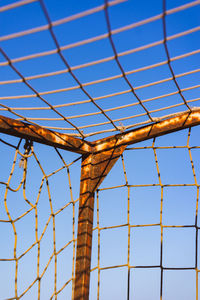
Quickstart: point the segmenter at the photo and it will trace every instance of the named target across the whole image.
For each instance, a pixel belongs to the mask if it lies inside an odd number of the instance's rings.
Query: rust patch
[[[65,149],[74,152],[82,154],[86,153],[91,152],[91,148],[90,143],[85,141],[66,134],[62,134],[58,132],[52,131],[35,125],[31,125],[27,123],[18,121],[0,115],[0,132],[8,134],[22,138],[24,138],[40,143],[45,144],[59,148]]]
[[[132,144],[148,139],[163,135],[190,127],[200,125],[200,109],[196,109],[191,112],[186,112],[170,118],[146,126],[109,137],[96,141],[94,145],[95,152],[100,152],[108,149],[112,149],[114,147],[119,147],[123,145],[128,145]]]

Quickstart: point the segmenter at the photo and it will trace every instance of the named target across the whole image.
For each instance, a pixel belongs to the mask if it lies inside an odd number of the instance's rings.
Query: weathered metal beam
[[[76,262],[75,279],[74,300],[88,300],[89,298],[90,269],[91,259],[92,237],[93,219],[94,197],[94,193],[97,189],[103,180],[109,172],[120,156],[123,152],[126,146],[114,148],[111,150],[95,154],[91,154],[87,156],[83,156],[81,170],[80,196],[79,201],[79,213],[78,226],[77,243]]]
[[[27,123],[15,120],[0,115],[0,132],[15,136],[22,138],[28,139],[40,143],[45,144],[59,148],[65,149],[74,152],[78,153],[83,154],[87,153],[91,151],[91,147],[90,143],[80,139],[64,134],[46,129],[36,125],[31,125]]]
[[[166,118],[165,120],[159,121],[152,124],[122,133],[118,134],[102,139],[92,142],[85,141],[78,138],[57,132],[46,129],[36,125],[32,125],[27,123],[18,121],[2,116],[0,116],[0,132],[32,140],[41,143],[65,149],[74,152],[78,153],[83,154],[95,153],[111,149],[114,147],[119,147],[123,145],[128,145],[136,143],[144,140],[149,139],[193,126],[200,125],[200,109],[195,109],[190,112],[185,112],[170,118]]]
[[[114,148],[115,147],[119,147],[123,145],[129,145],[159,136],[163,135],[191,127],[193,126],[200,125],[200,109],[196,109],[189,112],[185,112],[175,116],[146,126],[129,131],[96,141],[94,145],[95,152],[99,152]]]

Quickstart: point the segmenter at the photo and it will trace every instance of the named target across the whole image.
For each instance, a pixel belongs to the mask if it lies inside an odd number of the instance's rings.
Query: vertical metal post
[[[94,192],[92,188],[92,184],[91,180],[92,176],[92,155],[87,156],[82,158],[81,175],[80,189],[79,208],[78,230],[77,239],[77,248],[75,280],[75,284],[74,299],[89,299],[89,289],[90,271],[91,255],[92,235],[93,219],[94,197]]]
[[[108,151],[104,151],[100,153],[94,154],[90,154],[82,157],[81,176],[80,190],[79,207],[78,229],[77,240],[76,262],[75,279],[74,300],[89,300],[90,269],[91,261],[92,236],[93,222],[94,196],[94,192],[96,191],[100,184],[109,172],[124,150],[126,146],[122,146]]]

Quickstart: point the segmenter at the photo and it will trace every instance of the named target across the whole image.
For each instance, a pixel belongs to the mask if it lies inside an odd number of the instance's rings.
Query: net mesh
[[[111,297],[127,299],[180,299],[184,297],[199,300],[198,283],[199,265],[199,239],[198,235],[199,225],[198,217],[199,185],[199,156],[200,146],[198,142],[199,126],[191,129],[139,143],[133,147],[129,146],[109,174],[96,193],[94,215],[90,291],[90,299],[106,299]],[[65,162],[72,158],[68,152],[50,148],[52,160],[51,167],[46,161],[47,146],[31,145],[15,138],[15,144],[1,138],[1,153],[8,152],[14,157],[12,165],[10,158],[3,162],[6,166],[1,173],[0,186],[2,191],[0,228],[2,237],[1,244],[0,257],[2,290],[1,295],[3,299],[37,299],[69,299],[73,296],[75,265],[75,255],[77,228],[78,196],[79,187],[77,177],[80,172],[80,157],[75,158],[70,164]]]
[[[154,6],[150,1],[129,1],[119,0],[96,2],[80,1],[79,6],[71,1],[56,1],[20,0],[16,2],[7,0],[0,8],[2,26],[0,26],[0,84],[1,88],[0,103],[0,113],[7,117],[89,140],[98,139],[148,124],[152,124],[185,111],[193,112],[200,103],[199,90],[199,29],[200,0],[190,1],[156,1]],[[198,289],[199,259],[198,215],[199,183],[199,126],[191,129],[139,143],[136,147],[128,147],[96,193],[92,249],[90,299],[195,299],[200,300]],[[76,154],[61,150],[2,135],[0,142],[1,151],[0,206],[0,230],[1,234],[0,265],[1,299],[73,299],[75,280],[75,256],[78,216],[80,169],[80,157]]]
[[[7,116],[37,124],[49,128],[59,130],[85,138],[95,136],[101,137],[107,135],[111,132],[116,132],[152,122],[167,115],[191,109],[195,105],[199,106],[199,62],[199,24],[198,15],[200,2],[197,0],[174,7],[164,1],[158,3],[150,13],[155,15],[145,14],[141,16],[141,7],[135,7],[135,17],[139,16],[137,21],[133,22],[127,12],[133,9],[131,1],[125,2],[121,0],[105,2],[104,4],[84,10],[68,16],[53,15],[53,8],[51,2],[46,4],[42,1],[20,1],[0,8],[4,21],[8,23],[8,30],[4,30],[0,39],[2,45],[0,65],[5,78],[0,83],[5,88],[5,93],[0,97],[1,103],[1,111]],[[8,13],[25,18],[22,27],[13,23],[14,28],[9,25]],[[121,21],[116,22],[116,14],[121,10],[126,12],[121,14]],[[64,38],[64,33],[73,32],[74,37]],[[36,20],[31,17],[33,11],[39,16]],[[30,16],[32,27],[26,19]],[[149,3],[145,3],[147,11]],[[119,99],[123,96],[123,104]],[[183,22],[187,18],[187,24]]]
[[[80,157],[67,164],[60,152],[55,148],[55,156],[52,150],[51,156],[60,167],[50,166],[41,164],[36,153],[38,150],[36,145],[36,152],[33,145],[28,145],[21,140],[15,145],[9,143],[1,139],[1,153],[9,152],[9,157],[2,164],[7,166],[1,174],[1,216],[0,220],[1,234],[1,256],[0,260],[1,266],[1,299],[20,299],[24,296],[34,299],[57,299],[57,295],[61,294],[61,298],[66,296],[61,292],[70,284],[68,297],[71,297],[74,278],[75,248],[76,240],[75,233],[75,217],[78,203],[73,196],[70,175],[70,170],[80,159]],[[11,165],[11,155],[14,157]],[[59,186],[59,180],[63,184]],[[6,270],[6,278],[3,277]],[[54,170],[49,173],[49,169]],[[24,145],[25,149],[20,145]]]
[[[198,134],[199,128],[194,128],[181,133],[172,134],[168,137],[154,139],[149,142],[143,142],[134,147],[127,148],[118,163],[105,180],[102,187],[97,191],[95,222],[94,228],[91,288],[91,299],[104,299],[108,298],[127,299],[199,299],[199,284],[198,280],[199,268],[199,239],[198,235],[199,225],[198,217],[199,213],[198,205],[199,199],[199,144],[195,138]],[[166,161],[170,165],[166,168]]]

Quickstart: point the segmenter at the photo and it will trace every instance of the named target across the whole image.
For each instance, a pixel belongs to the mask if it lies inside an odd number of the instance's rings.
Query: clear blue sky
[[[124,151],[124,158],[130,192],[130,225],[158,224],[160,220],[161,186],[152,186],[159,183],[153,148]],[[165,186],[163,194],[163,225],[194,225],[197,194],[197,188],[193,186]],[[163,266],[171,268],[195,267],[195,248],[196,228],[190,228],[165,228],[163,238]],[[130,246],[130,266],[160,266],[160,247],[161,231],[160,226],[131,227]],[[162,184],[194,184],[194,179],[188,149],[156,149]],[[63,46],[99,35],[107,33],[105,14],[104,10],[89,16],[53,28],[60,45]],[[1,12],[0,23],[0,37],[7,35],[47,24],[45,17],[39,2],[35,2],[10,10]],[[162,0],[140,1],[130,0],[109,8],[110,23],[113,30],[162,13]],[[127,223],[128,187],[99,191],[100,219],[100,227],[113,226]],[[114,266],[127,263],[128,243],[128,227],[101,230],[100,247],[100,267]],[[196,300],[196,270],[165,270],[163,280],[163,300]],[[1,47],[11,59],[54,49],[55,45],[49,32],[45,31],[7,40],[0,40]],[[131,269],[130,278],[130,300],[160,300],[160,267]],[[163,39],[162,18],[149,24],[114,35],[113,40],[118,53],[148,44]],[[127,299],[127,267],[101,270],[100,285],[100,300]],[[79,47],[68,49],[62,52],[71,67],[114,55],[108,38]],[[52,22],[103,4],[103,0],[83,1],[46,0],[45,3]],[[125,72],[167,60],[163,43],[155,47],[128,55],[119,58]],[[29,76],[66,69],[57,53],[52,55],[14,63],[15,67],[25,76]],[[167,37],[199,26],[200,5],[166,17]],[[63,169],[48,179],[54,213],[71,200],[67,171]],[[18,280],[18,293],[19,295],[36,279],[37,255],[36,246],[19,261]],[[17,237],[17,256],[23,253],[35,240],[35,216],[33,212],[16,222]],[[75,70],[75,74],[82,83],[120,74],[116,61],[112,60],[105,63]],[[58,252],[72,238],[72,204],[56,216],[56,248]],[[199,27],[195,32],[167,42],[171,58],[199,49],[200,43]],[[78,85],[68,73],[29,81],[33,88],[41,92]],[[0,261],[0,300],[14,297],[14,285],[15,263]],[[171,77],[170,68],[166,64],[160,67],[129,75],[128,78],[134,87]],[[50,147],[34,143],[34,150],[47,175],[63,166],[55,150]],[[27,175],[26,196],[31,202],[35,203],[43,175],[33,155],[29,160],[29,170]],[[146,103],[147,110],[162,109],[151,115],[157,117],[186,110],[183,105],[168,109],[163,109],[168,106],[183,103],[179,94]],[[73,245],[69,245],[58,257],[57,290],[72,276]],[[129,89],[123,77],[115,80],[85,87],[87,91],[93,98]],[[13,258],[14,236],[12,225],[0,221],[0,258]],[[15,99],[0,99],[0,114],[17,119],[14,114],[2,109],[4,105],[11,107],[46,107],[38,97]],[[31,207],[24,201],[23,190],[21,189],[16,193],[8,191],[7,202],[12,219],[17,218]],[[43,96],[52,105],[70,103],[89,99],[79,89]],[[143,100],[169,93],[178,92],[174,82],[167,82],[137,90],[138,96]],[[53,225],[51,219],[41,244],[40,269],[41,274],[53,251]],[[42,232],[50,214],[50,206],[45,183],[38,204],[38,235]],[[7,182],[14,157],[14,150],[0,142],[1,150],[1,165],[0,182]],[[200,53],[172,62],[175,75],[199,69]],[[156,139],[155,146],[187,146],[188,129]],[[122,162],[120,158],[99,189],[125,184]],[[54,258],[46,271],[41,284],[41,300],[50,299],[54,287]],[[132,93],[122,95],[99,100],[98,104],[105,109],[138,102]],[[19,95],[32,95],[32,91],[22,83],[0,84],[0,97]],[[67,117],[99,111],[91,102],[57,109]],[[79,199],[80,159],[69,168],[72,182],[73,200]],[[139,104],[131,107],[109,112],[109,118],[116,119],[144,113]],[[21,115],[28,118],[59,117],[51,110],[15,110]],[[8,65],[3,65],[5,59],[0,53],[0,82],[20,78]],[[198,70],[192,74],[176,79],[182,89],[199,84],[200,77]],[[77,127],[107,121],[102,114],[71,120]],[[190,107],[199,106],[200,88],[194,88],[182,93],[186,100],[197,99]],[[18,186],[23,174],[23,168],[19,168],[20,156],[18,156],[11,183],[12,188]],[[8,220],[4,203],[5,185],[0,183],[0,220]],[[200,172],[199,149],[191,149],[198,185],[200,181]],[[97,270],[91,273],[90,300],[97,299]],[[64,121],[55,121],[35,120],[39,125],[72,128]],[[200,146],[199,138],[199,126],[191,130],[190,146]],[[93,239],[92,268],[97,267],[97,232],[95,229]],[[82,129],[84,134],[100,130],[114,130],[111,124]],[[174,1],[168,0],[166,6],[168,10],[193,1],[180,0]],[[148,121],[147,115],[133,119],[122,120],[123,126],[128,126],[136,122]],[[58,299],[71,299],[71,282],[58,296]],[[22,299],[37,299],[37,282]],[[62,150],[61,152],[67,164],[80,156]],[[18,139],[1,134],[0,138],[17,146]],[[137,147],[152,146],[152,140],[135,145]],[[77,227],[78,201],[75,205],[75,222]],[[95,199],[94,228],[97,224],[96,201]],[[87,139],[93,140],[107,135],[100,134]],[[14,2],[4,0],[0,5],[3,6]],[[70,129],[63,132],[78,133]],[[23,141],[19,151],[23,152]],[[141,187],[145,183],[150,187]],[[117,120],[116,125],[121,125]]]

